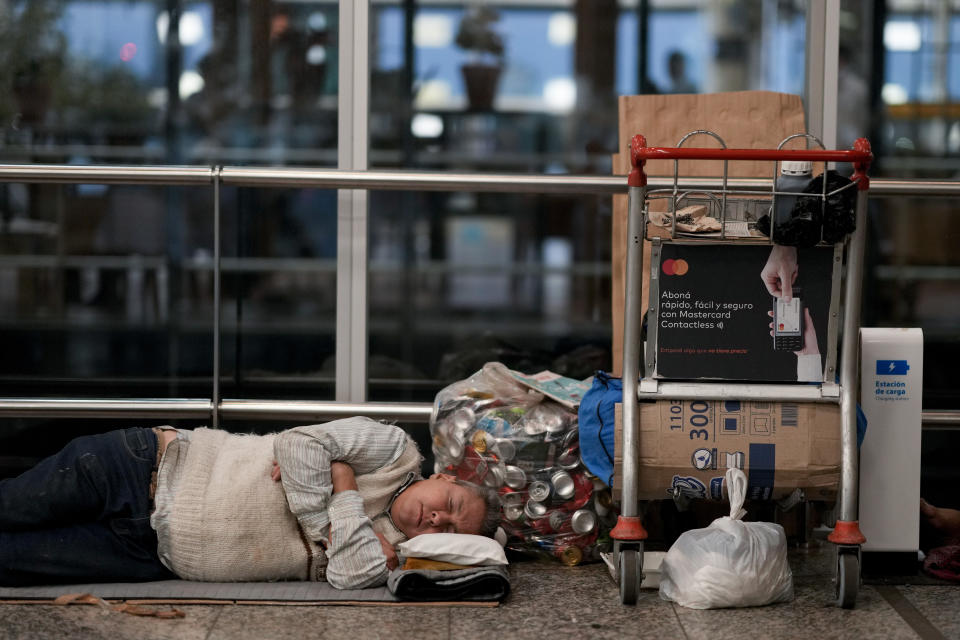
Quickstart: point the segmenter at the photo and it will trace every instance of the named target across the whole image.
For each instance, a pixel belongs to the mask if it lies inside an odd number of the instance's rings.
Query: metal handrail
[[[0,417],[43,418],[155,418],[167,420],[184,419],[212,419],[214,405],[211,399],[193,399],[181,398],[159,399],[65,398],[1,398],[0,403]],[[218,404],[220,418],[238,420],[327,420],[362,415],[377,419],[411,422],[428,422],[431,416],[432,403],[400,403],[378,402],[349,403],[330,401],[223,399]]]
[[[0,401],[0,417],[59,418],[157,418],[162,419],[211,418],[213,405],[210,399],[187,399],[183,398],[165,399],[51,398],[5,398]]]
[[[272,400],[226,399],[220,403],[220,414],[223,419],[250,420],[256,419],[273,420],[330,420],[360,415],[382,420],[409,422],[429,422],[434,405],[427,403],[403,403],[373,402],[351,403],[331,401],[294,401]]]
[[[0,164],[0,182],[56,183],[75,184],[117,184],[166,186],[187,185],[207,185],[212,184],[215,168],[207,166],[139,166],[135,165],[119,166],[84,165]]]
[[[211,419],[213,406],[211,399],[108,399],[0,398],[0,417],[47,418],[124,418]],[[390,421],[413,422],[429,422],[434,405],[427,403],[405,402],[375,402],[347,403],[332,401],[225,399],[219,403],[219,412],[222,419],[241,420],[328,420],[359,415]],[[925,430],[947,430],[960,429],[960,410],[931,410],[922,412],[922,423]]]
[[[955,430],[960,429],[960,411],[956,410],[932,410],[922,412],[922,421],[924,430]]]
[[[627,192],[626,175],[599,176],[585,175],[466,173],[389,170],[370,170],[364,171],[282,167],[224,167],[220,168],[221,185],[300,188],[437,191],[532,192],[550,194],[619,194]],[[172,186],[212,184],[218,168],[199,166],[100,166],[0,164],[0,182],[81,184],[85,183]],[[901,196],[934,197],[960,195],[960,181],[938,180],[906,180],[871,178],[871,196]],[[772,181],[768,178],[729,178],[727,188],[737,192],[769,191]],[[720,187],[720,178],[684,178],[679,185],[686,190],[714,190]],[[648,182],[652,188],[670,188],[674,182],[669,177],[649,177]]]

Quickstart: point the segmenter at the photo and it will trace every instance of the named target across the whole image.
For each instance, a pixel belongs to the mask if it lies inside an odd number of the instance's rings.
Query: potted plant
[[[496,10],[484,4],[478,4],[467,8],[459,25],[455,41],[457,45],[468,52],[469,58],[461,67],[467,93],[469,108],[477,110],[488,110],[492,108],[493,100],[503,65],[504,47],[502,37],[492,26],[501,18]]]

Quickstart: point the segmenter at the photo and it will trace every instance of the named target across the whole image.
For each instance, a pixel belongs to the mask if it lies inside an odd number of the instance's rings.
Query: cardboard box
[[[840,476],[840,414],[838,405],[813,403],[779,403],[769,402],[660,400],[640,403],[639,463],[639,497],[643,500],[659,500],[672,498],[674,486],[692,498],[725,499],[720,486],[727,468],[733,465],[743,469],[748,478],[748,499],[779,499],[800,487],[809,500],[834,499]],[[622,445],[622,411],[618,403],[616,410],[614,477],[614,498],[620,499],[623,484]]]
[[[625,175],[630,172],[629,141],[637,134],[644,134],[649,146],[674,147],[685,134],[698,129],[709,129],[723,138],[728,148],[776,148],[786,136],[806,132],[803,105],[800,96],[764,91],[742,91],[696,95],[654,95],[620,96],[618,104],[619,139],[625,144],[620,153],[614,155],[612,166],[614,175]],[[621,375],[626,253],[627,195],[613,195],[612,216],[612,350],[614,375]],[[774,164],[768,161],[730,161],[728,165],[728,177],[774,177]],[[678,172],[681,177],[722,177],[723,161],[679,161]],[[669,160],[649,161],[645,167],[648,175],[672,177],[674,162]],[[644,251],[641,308],[647,308],[647,278],[650,256],[648,241]],[[710,135],[693,136],[685,142],[684,147],[720,147]],[[785,148],[804,148],[804,139],[795,139]]]

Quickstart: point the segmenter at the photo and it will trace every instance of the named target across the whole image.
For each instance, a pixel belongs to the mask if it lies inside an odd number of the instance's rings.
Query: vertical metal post
[[[367,192],[363,190],[339,190],[338,195],[337,267],[336,376],[336,401],[361,402],[366,400],[367,367]],[[369,57],[368,53],[369,13],[369,0],[339,0],[339,75],[338,114],[338,168],[360,170],[368,169]]]
[[[214,218],[214,241],[213,314],[213,369],[212,400],[212,428],[219,429],[220,373],[221,333],[221,203],[220,195],[222,167],[217,165],[213,170]]]
[[[840,320],[840,296],[842,284],[843,259],[844,247],[843,243],[836,243],[834,247],[831,277],[831,293],[829,307],[829,317],[828,321],[826,354],[823,380],[825,384],[835,385],[837,381],[837,342],[839,338]]]
[[[810,0],[807,11],[805,71],[806,89],[805,101],[807,112],[808,132],[821,140],[826,148],[831,149],[836,147],[837,119],[837,98],[840,0]]]
[[[648,285],[648,303],[646,309],[640,309],[641,318],[645,310],[647,318],[646,347],[645,354],[642,350],[640,354],[642,364],[645,362],[645,368],[641,368],[641,377],[648,379],[655,375],[658,339],[658,325],[659,321],[658,304],[660,293],[659,267],[661,259],[662,239],[654,236],[651,240],[651,248],[650,267]]]
[[[646,188],[630,186],[629,191],[627,238],[628,245],[626,257],[622,380],[623,396],[622,402],[623,416],[622,432],[623,452],[622,515],[626,517],[638,517],[639,443],[638,389],[640,373],[642,300],[643,226],[643,206]]]
[[[837,145],[838,73],[839,61],[839,39],[840,5],[839,0],[828,0],[826,5],[824,30],[822,120],[822,129],[820,139],[826,149],[835,149]]]
[[[858,520],[858,484],[859,480],[856,414],[856,408],[858,391],[860,310],[862,290],[867,218],[867,191],[858,191],[856,210],[856,229],[851,237],[848,250],[847,272],[844,303],[844,316],[841,357],[841,457],[842,471],[840,491],[840,508],[839,521],[854,522]]]

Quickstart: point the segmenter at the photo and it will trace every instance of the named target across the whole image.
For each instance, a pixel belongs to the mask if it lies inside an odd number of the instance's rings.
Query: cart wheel
[[[859,587],[860,574],[859,569],[859,560],[857,555],[852,553],[839,553],[838,558],[837,595],[837,605],[845,609],[850,609],[854,608]]]
[[[620,552],[619,580],[621,603],[627,605],[631,605],[636,603],[642,579],[643,544],[641,541],[639,550],[624,550]]]

